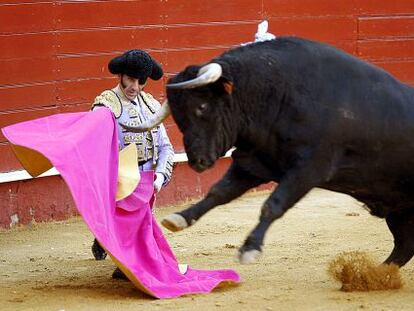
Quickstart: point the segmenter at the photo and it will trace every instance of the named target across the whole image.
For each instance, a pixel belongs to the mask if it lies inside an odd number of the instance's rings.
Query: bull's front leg
[[[259,223],[250,234],[245,241],[244,245],[239,250],[239,259],[240,263],[245,264],[255,262],[260,256],[262,252],[262,247],[265,234],[273,221],[283,216],[285,212],[289,209],[306,194],[309,190],[318,185],[319,181],[324,178],[323,170],[318,171],[318,167],[310,164],[305,167],[297,168],[287,172],[285,175],[280,181],[278,186],[271,195],[265,202],[262,207]]]
[[[171,214],[165,217],[161,222],[163,226],[172,231],[179,231],[192,225],[208,211],[219,205],[225,204],[238,197],[250,189],[255,187],[267,181],[256,177],[241,168],[237,163],[233,162],[229,169],[220,181],[213,186],[211,188],[205,198],[191,207],[177,213]]]

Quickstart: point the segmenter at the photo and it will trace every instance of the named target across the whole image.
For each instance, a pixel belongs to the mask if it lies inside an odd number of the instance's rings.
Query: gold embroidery
[[[134,118],[138,117],[138,113],[134,106],[132,105],[128,107],[127,110],[128,115],[132,118]]]
[[[103,105],[111,110],[116,118],[119,118],[122,113],[122,106],[120,101],[117,97],[112,91],[108,90],[106,90],[96,97],[94,103],[92,104],[92,108],[95,106],[99,105]]]
[[[155,99],[153,97],[151,94],[143,92],[140,93],[140,94],[147,107],[150,111],[151,114],[155,113],[161,106],[159,102]]]

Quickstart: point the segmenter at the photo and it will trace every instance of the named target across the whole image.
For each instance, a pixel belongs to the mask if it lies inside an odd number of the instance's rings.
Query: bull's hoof
[[[243,252],[239,252],[238,255],[239,262],[242,264],[251,264],[257,262],[260,257],[261,257],[262,253],[262,252],[258,250],[257,250],[254,249]]]
[[[173,214],[166,216],[161,222],[161,223],[164,227],[173,232],[176,232],[184,229],[188,227],[187,221],[186,221],[184,217],[179,214]]]

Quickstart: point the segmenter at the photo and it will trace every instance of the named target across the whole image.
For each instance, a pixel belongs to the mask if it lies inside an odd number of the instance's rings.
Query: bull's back
[[[399,81],[387,72],[380,68],[333,47],[328,45],[298,38],[287,37],[267,43],[270,49],[263,45],[264,53],[273,54],[277,61],[276,75],[283,75],[285,81],[288,81],[293,100],[289,103],[298,111],[303,111],[303,118],[311,121],[322,120],[329,120],[321,128],[327,139],[331,138],[345,142],[352,140],[366,143],[374,141],[381,141],[385,144],[403,144],[408,148],[414,148],[414,89]]]
[[[295,111],[295,118],[302,121],[292,120],[289,126],[290,143],[296,139],[301,144],[318,145],[322,139],[340,157],[336,164],[336,172],[326,184],[326,188],[339,191],[370,200],[382,200],[387,196],[405,202],[412,200],[410,185],[414,186],[414,90],[396,79],[384,70],[328,45],[296,38],[280,38],[273,41],[259,44],[253,54],[276,64],[266,69],[265,75],[274,77],[274,81],[280,80],[281,75],[288,85],[291,99],[287,108]],[[293,127],[302,127],[296,133],[303,133],[305,137],[292,137]],[[278,157],[289,148],[278,147]],[[274,92],[279,91],[276,86]]]

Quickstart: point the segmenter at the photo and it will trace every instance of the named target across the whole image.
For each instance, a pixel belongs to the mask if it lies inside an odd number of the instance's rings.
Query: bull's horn
[[[133,132],[139,133],[140,132],[145,132],[150,130],[158,125],[166,119],[170,113],[170,109],[167,100],[165,100],[163,104],[159,110],[153,115],[153,117],[146,121],[136,126],[130,126],[123,123],[120,123],[121,126],[128,131]]]
[[[177,83],[169,84],[166,85],[167,88],[175,88],[182,89],[193,88],[209,84],[216,81],[221,77],[222,73],[222,68],[220,64],[216,63],[210,63],[200,68],[196,78],[190,80]]]

